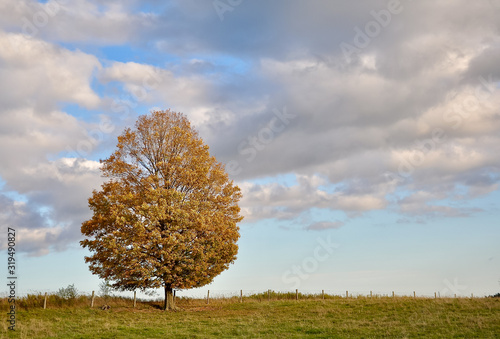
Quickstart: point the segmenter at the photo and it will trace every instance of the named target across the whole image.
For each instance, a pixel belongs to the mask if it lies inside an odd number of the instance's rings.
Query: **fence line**
[[[205,299],[206,305],[210,304],[211,298],[217,300],[228,300],[235,299],[235,302],[243,303],[245,298],[262,302],[267,300],[267,302],[283,300],[318,300],[333,299],[337,298],[341,299],[360,298],[410,298],[433,299],[429,296],[417,296],[416,291],[409,295],[399,295],[392,291],[391,294],[376,294],[371,291],[367,294],[354,294],[346,289],[345,294],[337,293],[325,293],[325,289],[315,292],[308,290],[301,292],[297,288],[294,293],[291,291],[274,291],[270,289],[266,291],[249,290],[245,294],[243,289],[239,289],[239,293],[234,294],[234,290],[229,295],[225,294],[215,294],[208,290],[205,297],[181,297],[182,299],[201,300]],[[474,298],[473,292],[470,296],[458,296],[455,294],[451,297],[447,296],[441,297],[440,292],[434,292],[434,299],[467,298]],[[95,291],[92,291],[89,302],[90,308],[94,308],[96,296]],[[43,298],[43,309],[46,309],[48,305],[48,293],[45,292]],[[134,291],[132,302],[133,308],[137,307],[136,291]],[[178,297],[174,289],[174,302]],[[130,297],[118,297],[125,300],[130,300]],[[102,307],[110,308],[107,304]],[[82,295],[79,297],[85,297],[89,295]],[[100,296],[100,298],[106,298],[106,296]],[[221,291],[228,291],[226,290],[218,290]]]

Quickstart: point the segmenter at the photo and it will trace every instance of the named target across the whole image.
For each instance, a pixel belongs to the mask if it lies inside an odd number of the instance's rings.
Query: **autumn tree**
[[[101,170],[106,180],[99,191],[94,190],[89,205],[93,213],[92,218],[82,224],[81,231],[87,238],[81,242],[82,247],[90,249],[92,255],[85,258],[92,273],[112,282],[112,286],[120,290],[131,290],[163,287],[165,292],[164,309],[174,309],[172,289],[188,289],[202,286],[209,283],[235,260],[238,248],[239,228],[236,224],[242,220],[238,203],[241,197],[240,189],[229,179],[223,165],[209,154],[209,149],[184,115],[168,110],[155,112],[139,117],[134,129],[127,128],[119,137],[116,151],[108,158],[101,161]]]

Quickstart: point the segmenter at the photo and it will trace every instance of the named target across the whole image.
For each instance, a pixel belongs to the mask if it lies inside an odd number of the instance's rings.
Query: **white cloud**
[[[33,164],[18,168],[18,174],[9,176],[7,182],[8,188],[17,192],[27,198],[27,202],[19,202],[0,195],[0,207],[3,212],[0,216],[0,221],[5,225],[11,225],[20,233],[19,240],[19,250],[36,255],[46,254],[51,250],[63,250],[81,238],[80,231],[81,223],[90,217],[90,211],[87,207],[87,200],[93,189],[98,188],[102,181],[99,170],[100,166],[99,162],[79,159],[62,158],[56,161]]]
[[[91,89],[91,78],[94,70],[99,68],[100,64],[96,57],[77,51],[73,52],[43,41],[29,38],[20,34],[12,34],[0,32],[0,61],[6,66],[1,69],[2,80],[0,88],[5,95],[0,100],[3,107],[34,105],[46,109],[47,105],[54,109],[55,102],[72,102],[87,108],[97,108],[100,102],[100,97]]]
[[[373,192],[371,194],[367,193],[351,191],[347,189],[341,190],[335,190],[331,193],[327,191],[328,187],[322,188],[319,185],[325,182],[314,176],[310,177],[300,176],[297,184],[290,186],[275,183],[262,185],[246,183],[240,184],[243,194],[243,198],[241,203],[243,213],[246,221],[255,221],[261,219],[291,219],[299,217],[301,214],[313,208],[324,209],[332,211],[343,211],[350,215],[354,215],[368,211],[383,209],[386,205],[384,194]]]
[[[98,1],[86,0],[75,0],[70,2],[61,0],[51,0],[44,3],[33,0],[18,1],[12,0],[3,0],[3,9],[0,13],[2,20],[2,26],[36,38],[43,38],[52,41],[75,42],[107,44],[122,44],[138,38],[140,32],[146,31],[157,18],[155,14],[142,12],[134,13],[124,2],[114,1],[108,1],[105,5]]]
[[[337,229],[343,226],[344,224],[345,223],[338,221],[332,222],[326,221],[322,221],[324,222],[317,222],[310,225],[306,228],[307,230],[320,231],[331,229]]]
[[[434,194],[427,192],[419,191],[398,201],[399,208],[402,213],[412,216],[437,217],[465,217],[480,211],[480,209],[474,208],[459,208],[442,204],[439,204],[439,201],[447,197],[442,194]],[[437,200],[438,203],[430,203]]]
[[[220,86],[218,80],[205,75],[194,74],[184,75],[175,73],[171,70],[133,62],[113,62],[109,67],[103,68],[98,77],[102,83],[117,81],[123,84],[125,89],[130,95],[134,103],[147,103],[160,102],[171,109],[187,114],[192,123],[200,129],[206,129],[208,124],[213,124],[221,120],[226,123],[234,119],[234,113],[227,109],[216,109],[220,105],[213,97],[216,88]]]
[[[79,142],[88,141],[94,149],[99,142],[90,137],[92,129],[99,129],[95,112],[111,114],[112,133],[118,133],[116,120],[132,110],[143,113],[152,105],[186,113],[220,160],[236,160],[243,169],[238,177],[244,192],[242,205],[246,220],[298,218],[315,208],[343,212],[351,217],[374,210],[387,209],[409,216],[454,217],[475,213],[465,202],[498,189],[500,144],[499,37],[498,9],[486,2],[404,2],[404,9],[358,54],[347,60],[338,46],[343,42],[352,42],[356,27],[366,27],[371,11],[386,8],[386,1],[335,4],[321,1],[253,2],[247,2],[230,13],[222,23],[210,2],[172,1],[165,5],[158,2],[77,0],[70,3],[4,0],[0,5],[0,133],[1,151],[0,175],[7,189],[25,196],[27,204],[4,200],[10,212],[8,219],[25,226],[29,220],[41,220],[32,237],[34,254],[49,250],[49,243],[60,244],[78,237],[78,223],[88,215],[85,202],[91,188],[99,186],[98,163],[89,160],[61,158],[61,152],[78,149]],[[238,146],[259,134],[275,116],[272,110],[285,108],[295,117],[249,160]],[[271,178],[284,173],[297,175],[296,184],[248,184],[243,180],[259,177]],[[118,62],[102,48],[120,44],[126,47]],[[314,229],[336,227],[336,222],[320,221],[307,227]],[[63,112],[65,104],[71,104],[78,112]],[[154,13],[145,13],[144,8],[155,8]],[[437,130],[443,138],[433,140]],[[394,198],[403,192],[407,199]],[[243,24],[259,20],[259,25]]]

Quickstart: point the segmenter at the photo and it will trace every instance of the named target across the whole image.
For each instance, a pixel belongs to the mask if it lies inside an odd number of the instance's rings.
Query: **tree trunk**
[[[167,310],[177,310],[177,307],[175,307],[174,302],[173,294],[173,290],[171,286],[166,284],[164,290],[165,288],[165,293],[164,308],[162,309]]]

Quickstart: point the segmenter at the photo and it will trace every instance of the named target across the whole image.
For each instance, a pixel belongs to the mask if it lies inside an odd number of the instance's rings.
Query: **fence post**
[[[268,301],[270,301],[270,289],[268,289]]]
[[[413,293],[414,298],[416,298],[416,292],[414,290]]]
[[[45,292],[44,298],[43,309],[46,309],[47,301],[47,292]]]
[[[473,297],[473,293],[471,293],[471,300]]]
[[[94,299],[95,295],[94,291],[92,291],[91,302],[91,306],[89,307],[93,308],[94,304]]]
[[[372,295],[372,291],[370,291],[370,298],[372,298],[373,294]]]
[[[434,296],[435,294],[435,298],[437,298],[437,293],[435,291]]]
[[[240,290],[240,303],[242,303],[242,299],[243,301],[242,297],[243,298],[242,290]]]
[[[133,308],[136,308],[136,292],[134,289],[134,295],[133,304]]]
[[[209,297],[210,299],[209,294],[209,289],[207,292],[207,299],[206,303],[209,304]]]
[[[296,289],[296,300],[298,300],[298,289]]]
[[[322,290],[322,299],[324,300],[325,299],[324,290]]]
[[[346,291],[346,298],[348,298],[348,291]]]
[[[392,296],[394,299],[395,295],[394,291],[392,291],[392,292]]]

